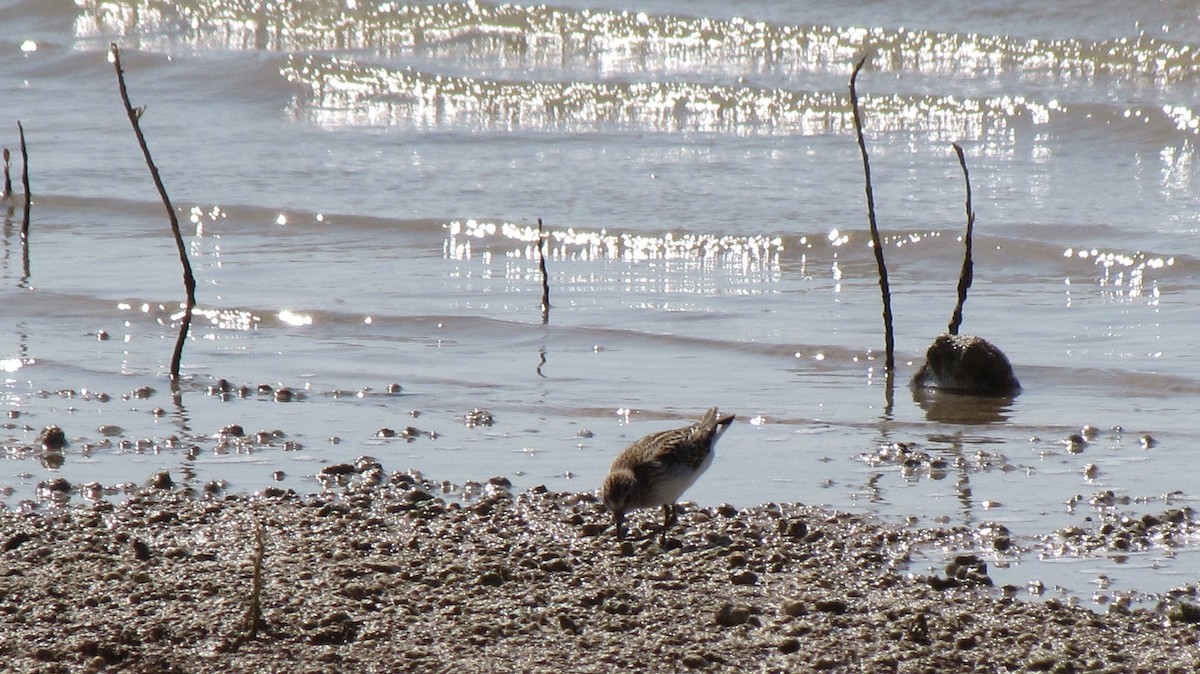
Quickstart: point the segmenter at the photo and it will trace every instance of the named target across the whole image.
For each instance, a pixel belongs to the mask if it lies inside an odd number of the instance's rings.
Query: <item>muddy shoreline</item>
[[[473,486],[475,499],[441,498],[440,486],[413,473],[389,473],[370,460],[325,469],[340,483],[316,495],[272,489],[253,495],[195,494],[159,475],[122,502],[42,509],[30,514],[0,509],[0,660],[8,670],[26,672],[435,671],[905,671],[1191,672],[1200,667],[1200,625],[1189,600],[1160,611],[1114,607],[1101,614],[1053,600],[1029,603],[991,586],[982,560],[966,554],[937,576],[915,576],[908,571],[909,555],[918,548],[951,542],[961,531],[903,529],[854,515],[794,504],[752,507],[681,507],[680,526],[661,539],[649,530],[657,511],[630,518],[632,541],[616,542],[593,494],[552,493],[540,488],[513,494],[502,477]]]

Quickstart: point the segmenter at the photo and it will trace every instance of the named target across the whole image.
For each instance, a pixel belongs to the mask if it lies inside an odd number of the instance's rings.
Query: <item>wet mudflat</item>
[[[629,540],[617,542],[593,493],[559,493],[537,488],[517,493],[503,477],[454,488],[412,473],[388,472],[372,459],[324,468],[329,488],[311,495],[271,488],[252,495],[192,494],[161,473],[123,500],[24,512],[0,509],[0,660],[15,671],[519,671],[924,671],[1191,672],[1200,664],[1200,635],[1192,591],[1183,590],[1157,610],[1112,605],[1103,614],[1053,600],[1032,603],[991,584],[981,557],[962,553],[936,576],[913,574],[909,561],[924,549],[961,549],[980,533],[961,529],[905,529],[854,515],[799,505],[684,507],[677,527],[661,538],[652,529],[657,510],[631,515]],[[1142,527],[1184,526],[1195,518],[1184,512],[1176,524],[1166,515]],[[1116,536],[1099,525],[1077,536]]]

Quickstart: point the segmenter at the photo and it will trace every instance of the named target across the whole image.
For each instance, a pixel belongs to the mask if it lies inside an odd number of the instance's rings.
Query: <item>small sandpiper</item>
[[[631,510],[662,505],[664,514],[663,533],[677,521],[676,501],[710,465],[713,459],[715,444],[734,419],[735,415],[719,415],[717,407],[709,409],[700,421],[690,426],[653,433],[636,441],[623,450],[614,461],[600,491],[600,496],[606,508],[612,512],[618,540],[624,536],[624,515]]]

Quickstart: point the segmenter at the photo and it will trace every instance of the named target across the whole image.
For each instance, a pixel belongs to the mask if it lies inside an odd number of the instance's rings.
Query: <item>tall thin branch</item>
[[[877,264],[883,305],[883,318],[885,330],[885,369],[890,374],[894,369],[894,342],[893,323],[888,276],[884,256],[883,247],[877,226],[868,152],[864,138],[856,88],[856,79],[867,58],[865,54],[855,65],[850,81],[850,92],[854,124],[863,162],[868,215],[874,253]]]
[[[22,238],[28,243],[32,197],[30,189],[28,163],[28,153],[26,144],[25,135],[22,123],[18,120],[17,124],[19,132],[20,142],[20,149],[22,157],[22,183],[24,194],[24,203],[22,227]]]
[[[965,255],[958,283],[957,292],[958,296],[957,303],[948,327],[949,334],[956,336],[963,319],[963,309],[967,296],[968,291],[973,281],[973,263],[972,252],[973,228],[976,216],[973,210],[970,178],[966,163],[963,148],[956,142],[953,146],[957,154],[966,185],[966,206],[967,224],[965,238]]]
[[[173,381],[178,380],[183,347],[189,331],[193,310],[196,304],[195,295],[196,284],[175,211],[150,152],[139,123],[143,108],[134,108],[130,101],[121,65],[119,49],[116,43],[111,43],[111,53],[118,80],[120,92],[128,117],[144,156],[155,185],[159,193],[168,215],[183,270],[183,278],[186,294],[185,310],[172,357],[170,375]]]
[[[9,150],[6,146],[2,151],[3,163],[3,183],[4,181],[3,191],[0,195],[0,199],[8,199],[12,192],[12,184],[10,170],[11,155]]]
[[[550,308],[548,276],[545,259],[545,244],[546,240],[543,231],[543,223],[541,218],[538,218],[538,245],[539,265],[542,283],[542,300],[541,307],[543,324],[548,323]]]

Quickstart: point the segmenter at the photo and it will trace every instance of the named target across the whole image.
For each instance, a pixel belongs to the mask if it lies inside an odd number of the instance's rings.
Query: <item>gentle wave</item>
[[[414,5],[333,0],[299,3],[230,2],[226,0],[196,0],[164,4],[153,0],[83,0],[75,31],[83,39],[111,33],[139,35],[142,40],[179,40],[196,47],[230,49],[376,51],[384,54],[402,48],[467,41],[497,44],[507,52],[515,48],[557,55],[585,53],[602,60],[607,53],[630,54],[665,61],[738,61],[753,64],[788,62],[849,73],[849,63],[865,48],[873,50],[876,68],[966,75],[1010,73],[1089,79],[1101,74],[1164,82],[1194,81],[1200,65],[1200,52],[1189,44],[1149,38],[1096,41],[1073,39],[1046,40],[917,30],[809,25],[780,25],[746,19],[691,18],[626,11],[567,10],[544,6],[494,5],[476,2]]]
[[[1038,40],[1003,36],[885,28],[777,24],[740,18],[720,19],[471,2],[427,5],[330,1],[280,4],[203,0],[166,5],[148,0],[109,2],[86,0],[75,19],[75,33],[84,45],[123,36],[143,49],[171,51],[182,45],[201,50],[271,50],[296,52],[282,69],[283,78],[310,88],[312,96],[297,103],[297,113],[328,125],[412,124],[422,128],[451,124],[491,129],[592,130],[610,125],[642,131],[699,131],[747,134],[819,134],[852,129],[844,83],[855,58],[868,52],[871,69],[906,77],[871,78],[863,103],[871,130],[932,132],[942,141],[993,139],[1027,121],[1036,125],[1066,114],[1070,125],[1121,121],[1148,122],[1153,129],[1200,135],[1200,112],[1191,102],[1200,91],[1200,47],[1148,37],[1096,41],[1077,39]],[[1111,90],[1111,99],[1100,102],[1087,97],[1096,86]]]
[[[803,134],[848,133],[853,127],[849,95],[684,82],[506,82],[431,74],[412,70],[363,65],[347,59],[309,57],[301,61],[291,60],[283,72],[289,80],[309,86],[312,92],[311,108],[300,107],[301,112],[326,125],[412,124],[423,127],[450,124],[489,128],[575,131],[601,129],[610,126],[640,130]],[[942,140],[977,139],[1001,133],[1019,123],[1046,124],[1057,104],[1043,104],[1020,97],[1002,96],[976,100],[952,96],[882,96],[862,96],[862,105],[873,130],[932,132]]]

